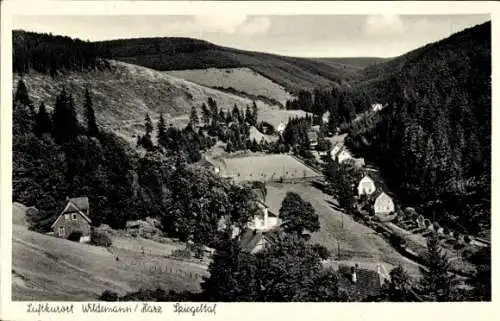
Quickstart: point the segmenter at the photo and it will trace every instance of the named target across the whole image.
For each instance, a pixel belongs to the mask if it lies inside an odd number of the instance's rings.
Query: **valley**
[[[299,58],[228,48],[202,40],[186,38],[139,38],[92,42],[14,30],[13,120],[12,295],[13,300],[106,301],[128,300],[230,302],[479,301],[491,299],[490,255],[491,149],[491,72],[490,23],[484,23],[395,58]]]

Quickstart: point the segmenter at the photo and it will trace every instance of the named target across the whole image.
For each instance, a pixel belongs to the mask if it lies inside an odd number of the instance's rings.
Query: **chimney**
[[[268,210],[266,206],[265,205],[263,209],[264,213],[264,229],[267,229],[268,227]]]

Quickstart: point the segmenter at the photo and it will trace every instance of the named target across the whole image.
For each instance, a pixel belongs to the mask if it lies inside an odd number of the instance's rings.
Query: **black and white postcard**
[[[471,320],[493,318],[492,295],[492,126],[493,62],[495,2],[470,3],[396,2],[392,3],[264,2],[61,1],[43,2],[6,1],[2,3],[2,199],[2,287],[1,318],[5,320],[78,320],[118,318],[169,320],[188,317],[243,319],[335,316],[339,319],[439,319]],[[381,305],[358,305],[366,301]],[[470,302],[483,302],[480,308]]]

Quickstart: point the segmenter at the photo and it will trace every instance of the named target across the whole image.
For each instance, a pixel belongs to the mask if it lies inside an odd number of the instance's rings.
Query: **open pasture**
[[[272,155],[266,155],[231,158],[226,158],[216,165],[220,167],[220,172],[222,176],[233,178],[235,182],[254,181],[269,181],[294,180],[306,179],[321,176],[316,172],[293,157],[285,154],[274,154]]]

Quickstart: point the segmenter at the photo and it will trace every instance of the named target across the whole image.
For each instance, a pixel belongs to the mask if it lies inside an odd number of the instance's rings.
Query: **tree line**
[[[32,71],[56,76],[58,72],[73,71],[80,71],[92,70],[98,68],[107,68],[108,64],[104,61],[99,59],[97,50],[94,44],[90,42],[63,36],[56,36],[51,34],[27,32],[25,31],[13,30],[13,71],[22,74]]]
[[[63,208],[66,197],[88,196],[91,205],[90,216],[93,225],[107,224],[113,228],[124,228],[127,221],[149,217],[161,218],[163,232],[169,236],[200,245],[212,244],[219,218],[226,217],[234,224],[243,227],[255,212],[254,199],[249,187],[240,187],[229,184],[210,171],[204,171],[193,165],[192,152],[180,148],[174,153],[175,148],[166,143],[167,148],[173,149],[171,153],[158,149],[150,150],[141,158],[115,135],[99,127],[95,117],[90,87],[86,89],[84,105],[86,125],[80,125],[72,94],[63,88],[56,98],[52,112],[48,111],[44,103],[35,109],[22,78],[14,95],[13,110],[13,200],[29,206],[34,206],[39,210],[28,217],[32,229],[46,233]]]

